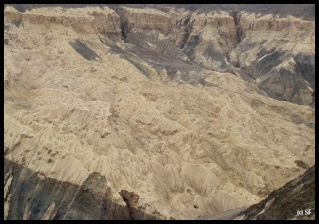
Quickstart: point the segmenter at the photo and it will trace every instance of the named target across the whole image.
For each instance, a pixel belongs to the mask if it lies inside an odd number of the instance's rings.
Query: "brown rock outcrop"
[[[60,7],[50,8],[33,9],[24,13],[19,12],[12,7],[8,6],[5,11],[5,18],[6,22],[15,24],[20,25],[27,28],[31,28],[35,25],[40,25],[42,30],[47,32],[57,28],[56,25],[61,25],[65,27],[70,28],[74,31],[80,34],[87,35],[91,34],[95,35],[98,33],[110,37],[115,38],[112,40],[120,42],[122,37],[120,23],[120,19],[118,15],[112,10],[107,7],[102,8],[96,7],[97,8],[69,9],[64,9]]]
[[[119,15],[121,19],[121,26],[124,37],[129,32],[135,29],[150,30],[156,30],[168,35],[171,29],[171,21],[169,16],[165,13],[159,10],[153,9],[142,9],[134,8],[120,7],[116,7],[115,10]]]

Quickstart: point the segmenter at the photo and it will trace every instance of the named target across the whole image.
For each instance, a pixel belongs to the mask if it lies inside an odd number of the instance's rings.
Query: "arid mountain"
[[[274,220],[278,219],[283,220],[315,220],[315,167],[313,166],[302,175],[292,180],[279,189],[271,193],[268,197],[257,204],[245,209],[242,208],[230,210],[217,215],[208,215],[197,218],[199,220],[227,220],[231,219],[238,220]]]
[[[296,17],[301,18],[305,20],[315,21],[315,4],[116,4],[119,6],[124,6],[132,8],[153,8],[161,10],[168,7],[173,8],[183,8],[187,10],[192,11],[199,10],[203,12],[218,11],[243,11],[251,13],[255,13],[270,14],[277,15],[281,17],[285,17],[290,15]],[[51,7],[76,8],[80,8],[96,6],[101,7],[106,6],[111,7],[115,5],[110,4],[51,4],[6,4],[12,6],[17,10],[21,12],[25,12],[27,10],[32,10],[33,8],[46,7]]]
[[[7,5],[4,12],[4,179],[4,219],[194,219],[200,216],[251,206],[263,200],[272,192],[303,173],[315,163],[314,152],[315,148],[314,77],[315,21],[290,16],[280,16],[227,9],[197,10],[164,5],[135,7],[117,5],[78,7]]]

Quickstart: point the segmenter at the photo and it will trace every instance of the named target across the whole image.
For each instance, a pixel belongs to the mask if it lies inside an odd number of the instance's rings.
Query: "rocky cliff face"
[[[270,97],[295,103],[309,105],[313,103],[312,95],[315,87],[315,60],[314,45],[315,35],[314,30],[315,23],[311,21],[306,21],[290,16],[286,18],[275,17],[271,14],[265,15],[251,13],[237,12],[230,13],[225,11],[204,13],[192,12],[182,9],[168,9],[163,12],[156,10],[148,11],[155,16],[151,17],[142,13],[143,10],[125,8],[124,13],[135,19],[130,19],[131,23],[127,25],[127,17],[123,15],[122,25],[125,31],[126,42],[144,47],[154,49],[154,45],[162,45],[169,46],[173,49],[168,42],[175,42],[175,46],[181,49],[184,55],[179,57],[188,60],[202,67],[215,71],[230,72],[247,81],[255,83],[259,88],[267,93]],[[158,34],[150,36],[149,32],[143,32],[147,28],[161,33],[164,38],[158,38]],[[168,39],[164,45],[161,41],[153,41],[157,39]],[[142,43],[146,41],[157,42],[152,44]],[[140,22],[133,22],[138,18]],[[161,51],[162,47],[155,47]],[[118,11],[124,11],[119,7]]]
[[[217,213],[258,203],[270,193],[314,165],[314,132],[315,120],[314,111],[310,106],[278,101],[267,97],[281,98],[302,104],[308,104],[312,90],[314,63],[313,22],[293,18],[289,24],[286,19],[269,17],[272,25],[265,23],[267,16],[222,11],[205,13],[178,8],[145,9],[119,6],[76,8],[46,7],[36,8],[20,12],[8,5],[5,9],[4,78],[5,219],[194,219],[201,215]],[[296,43],[292,37],[306,37],[306,32],[312,34]],[[280,38],[287,38],[287,44],[280,44]]]
[[[6,8],[5,17],[6,22],[15,24],[16,25],[31,29],[36,26],[43,32],[49,33],[54,29],[59,29],[60,27],[69,28],[68,31],[80,33],[80,35],[87,36],[92,35],[96,36],[97,32],[111,38],[116,42],[117,41],[121,42],[122,36],[121,37],[120,20],[118,14],[106,7],[102,8],[98,7],[85,8],[80,10],[72,9],[64,9],[60,7],[51,8],[33,9],[22,14],[10,6]]]
[[[314,22],[297,19],[293,17],[284,18],[275,18],[271,15],[263,16],[257,16],[253,14],[242,13],[241,15],[237,15],[244,38],[229,55],[231,63],[235,66],[237,66],[249,76],[253,78],[255,83],[271,97],[296,103],[310,105],[313,101],[312,94],[314,90],[314,76],[315,72],[314,55]]]

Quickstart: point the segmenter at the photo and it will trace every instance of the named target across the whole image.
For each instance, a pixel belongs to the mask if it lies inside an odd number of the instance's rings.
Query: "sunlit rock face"
[[[205,214],[218,214],[227,210],[248,207],[264,199],[272,192],[303,173],[314,164],[315,135],[314,88],[314,21],[288,16],[278,18],[274,15],[240,11],[221,10],[203,11],[170,6],[154,7],[133,7],[120,5],[76,7],[63,7],[45,5],[18,11],[19,7],[6,6],[4,13],[4,155],[5,159],[4,186],[4,219],[194,219]]]

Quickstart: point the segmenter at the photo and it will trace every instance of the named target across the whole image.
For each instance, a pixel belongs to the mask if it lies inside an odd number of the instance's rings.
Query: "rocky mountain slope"
[[[206,219],[214,220],[218,219],[223,220],[227,220],[231,219],[240,220],[248,219],[249,220],[274,220],[278,219],[283,220],[315,220],[315,167],[313,166],[302,175],[290,181],[281,188],[271,193],[268,197],[257,204],[245,209],[234,209],[230,211],[227,211],[217,215],[208,215],[197,218],[200,220],[208,220]]]
[[[214,214],[255,204],[262,200],[272,191],[281,187],[288,181],[298,176],[315,163],[314,154],[314,109],[308,106],[311,102],[314,88],[314,22],[292,17],[284,18],[240,12],[217,11],[207,13],[172,7],[154,8],[136,8],[114,5],[107,7],[85,7],[81,8],[37,7],[23,12],[6,5],[4,15],[4,93],[5,219],[194,219],[200,215]],[[278,101],[271,98],[284,99],[291,102]]]
[[[315,50],[314,46],[315,36],[314,21],[306,21],[290,16],[283,18],[269,14],[265,15],[245,12],[240,13],[223,11],[203,13],[199,11],[192,12],[182,9],[168,9],[161,11],[153,9],[136,9],[114,6],[120,16],[122,29],[126,42],[148,49],[180,58],[210,70],[225,72],[229,72],[249,82],[253,83],[273,98],[296,103],[309,105],[313,103],[313,94],[315,86]],[[152,32],[143,32],[149,28]]]

